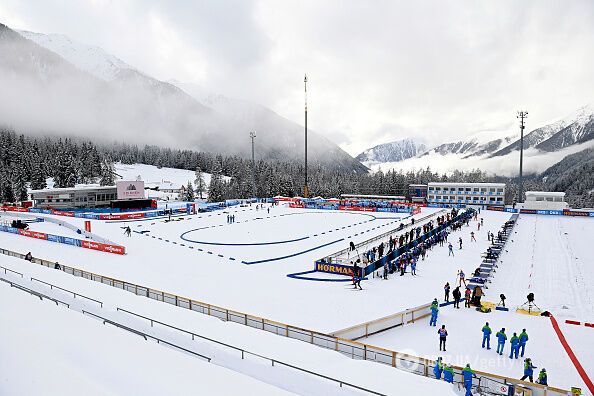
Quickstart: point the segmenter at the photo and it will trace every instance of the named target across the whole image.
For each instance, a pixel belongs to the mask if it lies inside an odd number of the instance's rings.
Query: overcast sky
[[[327,1],[222,1],[159,1],[1,0],[0,21],[13,28],[45,33],[62,33],[77,41],[99,46],[137,68],[161,80],[175,79],[199,84],[209,91],[258,102],[299,123],[303,123],[303,76],[306,71],[309,79],[309,127],[329,138],[354,155],[373,145],[408,137],[423,137],[429,144],[452,140],[481,131],[514,130],[516,110],[529,110],[528,129],[534,128],[594,101],[594,0],[476,1]]]

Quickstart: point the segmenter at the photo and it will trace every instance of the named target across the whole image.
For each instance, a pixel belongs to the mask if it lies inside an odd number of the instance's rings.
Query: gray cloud
[[[119,2],[99,1],[32,1],[4,0],[0,6],[0,20],[12,27],[47,33],[63,33],[76,40],[101,47],[141,70],[158,78],[192,81],[211,91],[256,101],[297,122],[302,122],[302,77],[307,70],[310,79],[310,127],[340,144],[352,154],[379,143],[418,134],[430,142],[455,139],[477,131],[515,128],[515,110],[530,110],[528,125],[536,127],[593,100],[594,84],[591,74],[594,66],[594,3],[588,0],[564,1],[530,0],[520,2],[504,1],[324,1],[229,1],[197,2],[135,1]]]

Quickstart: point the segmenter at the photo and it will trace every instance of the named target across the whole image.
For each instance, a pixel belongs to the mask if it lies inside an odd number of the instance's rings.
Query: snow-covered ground
[[[2,245],[79,268],[274,320],[325,332],[331,332],[356,324],[381,317],[426,303],[441,295],[444,282],[454,283],[460,267],[468,274],[478,266],[480,253],[487,247],[486,233],[489,229],[495,231],[510,215],[496,212],[481,212],[486,225],[477,234],[477,242],[470,243],[470,230],[477,231],[474,225],[451,235],[454,242],[460,235],[464,241],[464,248],[456,251],[456,258],[448,257],[446,247],[435,247],[418,266],[418,276],[391,276],[387,282],[373,277],[363,284],[364,291],[354,291],[348,282],[319,282],[287,278],[288,274],[312,270],[315,260],[347,247],[350,240],[359,243],[399,225],[401,215],[348,213],[272,207],[270,214],[254,207],[234,208],[228,212],[236,216],[236,224],[227,225],[227,211],[180,217],[177,221],[167,222],[163,219],[123,223],[93,221],[93,231],[117,243],[126,246],[127,256],[113,255],[65,246],[48,246],[49,242],[32,240],[9,234],[0,236]],[[214,243],[238,243],[281,242],[292,239],[309,238],[293,242],[248,246],[207,245],[182,239],[184,233],[186,238],[194,241]],[[129,226],[135,231],[131,238],[124,236],[122,227]],[[426,208],[416,217],[423,217],[438,210]],[[399,298],[388,298],[397,292]],[[247,265],[241,261],[258,263]],[[203,227],[213,227],[190,232]]]
[[[369,344],[434,359],[441,355],[445,362],[464,367],[468,363],[475,369],[518,379],[523,375],[523,358],[509,359],[510,347],[509,340],[515,332],[519,335],[525,328],[529,336],[524,358],[530,357],[537,368],[535,375],[542,367],[546,368],[551,386],[568,389],[572,386],[586,388],[558,339],[549,318],[519,314],[515,312],[494,311],[487,314],[478,312],[473,308],[464,308],[456,309],[452,305],[440,308],[436,327],[429,326],[429,317],[413,324],[374,335],[361,341]],[[585,363],[591,365],[587,356],[594,354],[594,348],[586,342],[575,337],[570,340],[586,359]],[[496,354],[497,343],[495,335],[501,328],[505,328],[508,338],[502,357]],[[481,345],[483,335],[481,330],[487,321],[493,332],[491,339],[491,350],[483,349]],[[439,352],[439,337],[436,330],[445,324],[448,334],[446,352]],[[594,329],[584,328],[583,334],[594,333]]]
[[[278,363],[284,362],[309,371],[385,394],[410,394],[416,390],[428,394],[455,395],[453,388],[447,384],[374,363],[354,360],[339,353],[294,340],[157,302],[136,295],[11,257],[3,257],[2,266],[24,273],[23,277],[10,273],[1,273],[0,277],[12,281],[70,304],[69,308],[58,306],[47,300],[41,301],[25,292],[10,288],[8,284],[0,281],[0,301],[11,302],[3,305],[0,327],[0,346],[3,352],[0,356],[0,394],[20,395],[37,394],[105,394],[215,394],[228,395],[251,394],[278,395],[293,393],[305,395],[360,395],[365,393]],[[82,310],[177,345],[212,359],[210,363],[174,348],[163,346],[83,314]],[[121,311],[117,307],[247,351],[242,359],[241,351],[180,332]],[[32,280],[31,276],[79,294],[76,299],[69,293]],[[82,296],[93,298],[103,304],[86,299]],[[274,367],[267,358],[276,360]]]
[[[541,309],[550,311],[560,318],[570,318],[594,323],[594,267],[592,263],[592,243],[594,243],[594,221],[590,218],[555,216],[521,215],[513,234],[511,243],[507,247],[507,252],[501,258],[502,262],[499,266],[495,279],[489,289],[491,299],[495,299],[502,292],[508,299],[508,305],[516,307],[526,302],[528,293],[532,292],[535,296],[535,302]]]
[[[411,223],[404,214],[335,212],[272,206],[258,210],[253,206],[181,216],[170,222],[160,219],[145,219],[129,222],[92,220],[93,232],[127,247],[127,255],[120,256],[4,233],[0,233],[0,247],[24,253],[30,251],[35,256],[235,310],[322,332],[331,332],[427,303],[437,296],[441,300],[445,281],[454,286],[459,268],[469,274],[477,267],[488,244],[487,231],[496,232],[511,215],[507,213],[481,211],[484,224],[478,231],[476,220],[448,237],[455,247],[455,257],[448,257],[447,247],[434,247],[417,267],[418,276],[392,274],[387,281],[371,276],[362,284],[364,291],[355,291],[349,282],[329,282],[292,279],[288,274],[312,270],[315,260],[345,248],[351,240],[358,244],[394,228],[401,222]],[[534,291],[541,308],[551,310],[562,323],[564,316],[592,322],[590,299],[594,284],[586,250],[594,225],[591,219],[522,215],[507,246],[492,284],[486,290],[485,300],[497,302],[498,293],[504,292],[512,309],[523,303],[528,290]],[[496,312],[487,315],[445,307],[441,309],[440,322],[446,324],[450,332],[447,360],[457,364],[469,362],[477,369],[520,378],[520,363],[488,354],[479,347],[483,321],[489,321],[494,331],[506,326],[508,333],[526,328],[531,336],[528,352],[538,366],[548,368],[551,385],[563,387],[581,383],[546,318]],[[435,330],[421,323],[386,332],[362,341],[431,358],[438,354]],[[214,320],[198,314],[124,293],[134,308],[151,317],[166,309],[166,322],[195,325],[194,329],[208,329],[202,320]],[[37,276],[77,287],[94,297],[108,287],[17,260],[15,269],[26,267]],[[594,350],[586,337],[592,328],[568,329],[568,340],[579,358],[587,360]],[[239,343],[259,348],[258,331],[245,328],[246,333],[231,336]],[[281,357],[289,362],[306,362],[298,352]],[[424,208],[418,218],[437,213],[437,209]],[[338,275],[312,274],[322,279],[338,279]],[[358,385],[373,384],[373,375],[369,383],[354,374]],[[83,219],[67,218],[72,223],[83,228]],[[127,225],[134,231],[129,239],[122,230]],[[235,224],[228,224],[227,215],[235,215]],[[476,234],[476,242],[470,242],[470,231]],[[458,237],[463,239],[463,249],[458,248]],[[592,363],[582,361],[588,371]],[[306,359],[321,359],[317,354]],[[303,390],[288,389],[303,394]]]

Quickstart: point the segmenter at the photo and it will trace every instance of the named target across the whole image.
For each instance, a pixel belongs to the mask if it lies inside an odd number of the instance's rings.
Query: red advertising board
[[[289,204],[289,207],[292,208],[305,208],[305,205],[304,204],[300,204],[293,203]]]
[[[90,232],[91,232],[91,221],[89,220],[85,220],[84,225],[85,223],[85,231]]]
[[[125,254],[125,247],[123,246],[107,244],[101,244],[101,250],[105,252],[123,255]]]
[[[39,239],[47,240],[47,234],[44,233],[27,230],[19,229],[18,232],[20,235],[34,238]]]
[[[81,242],[81,246],[84,248],[101,251],[103,250],[102,247],[103,244],[91,241],[87,241],[83,240]]]
[[[371,207],[351,206],[339,206],[339,210],[350,211],[354,211],[371,212],[375,212],[376,210],[375,208]]]
[[[144,218],[144,213],[139,212],[141,213],[129,213],[107,214],[100,214],[99,218],[102,220],[110,220],[131,219]]]

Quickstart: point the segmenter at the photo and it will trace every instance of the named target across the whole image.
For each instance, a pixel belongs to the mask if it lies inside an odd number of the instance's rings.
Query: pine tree
[[[196,193],[199,194],[199,198],[203,200],[203,193],[206,192],[206,185],[203,174],[200,167],[197,167],[195,171],[195,177]]]
[[[222,178],[220,165],[219,165],[218,160],[215,164],[215,168],[213,169],[209,186],[208,191],[208,198],[209,202],[219,202],[224,199],[225,191],[225,183]]]
[[[5,171],[0,174],[0,193],[2,197],[2,202],[8,202],[13,203],[16,201],[13,190],[10,180],[10,176]]]
[[[185,191],[185,195],[184,200],[192,202],[195,199],[194,188],[191,182],[192,181],[188,181]]]
[[[100,184],[102,186],[111,186],[115,185],[115,176],[113,167],[113,163],[108,159],[104,159],[101,167]]]

